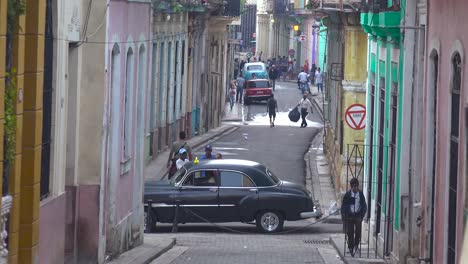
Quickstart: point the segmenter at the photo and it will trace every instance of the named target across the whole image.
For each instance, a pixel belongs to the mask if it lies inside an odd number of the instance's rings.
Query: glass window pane
[[[221,174],[221,186],[224,187],[243,187],[243,175],[239,173],[230,171],[222,171]]]

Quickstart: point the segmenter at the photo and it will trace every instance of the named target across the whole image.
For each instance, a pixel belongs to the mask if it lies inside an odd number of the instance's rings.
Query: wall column
[[[26,25],[25,29],[27,44],[25,51],[25,73],[24,82],[28,88],[24,90],[24,121],[25,126],[23,132],[23,145],[22,150],[24,154],[21,170],[21,195],[20,208],[21,216],[20,221],[19,244],[19,252],[18,263],[37,263],[38,258],[39,207],[41,163],[42,137],[42,104],[43,82],[45,18],[46,0],[26,0]]]
[[[5,81],[6,74],[5,73],[6,69],[5,67],[6,63],[5,58],[6,60],[6,45],[7,23],[7,0],[0,0],[0,138],[3,138],[4,132],[4,117]],[[4,158],[3,151],[0,151],[0,172],[4,171],[3,170],[4,162]],[[3,177],[0,177],[0,190],[3,190]],[[0,230],[3,230],[3,226],[7,223],[0,223]],[[0,240],[0,244],[4,242]],[[2,261],[1,257],[0,261]]]
[[[23,113],[23,104],[18,101],[15,108],[16,122],[16,132],[15,155],[14,162],[9,165],[9,185],[8,190],[13,199],[13,203],[10,216],[9,231],[8,237],[9,241],[9,263],[22,263],[18,260],[19,246],[20,215],[21,189],[22,157],[23,150],[22,147],[22,135]],[[12,46],[11,63],[12,69],[16,69],[16,81],[17,89],[23,89],[25,82],[25,33],[20,28],[24,29],[26,25],[24,15],[17,18],[18,23],[18,27],[14,29],[12,41]],[[39,165],[40,163],[40,153],[39,155]],[[2,66],[6,64],[3,62]],[[40,97],[42,100],[42,93]],[[4,107],[2,107],[2,114]],[[3,89],[2,96],[4,93]]]

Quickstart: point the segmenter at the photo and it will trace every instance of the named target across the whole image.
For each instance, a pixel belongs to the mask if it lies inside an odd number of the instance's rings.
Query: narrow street
[[[172,225],[166,224],[159,225],[156,234],[148,234],[144,236],[161,236],[176,237],[177,247],[173,249],[174,254],[172,263],[217,263],[256,263],[260,260],[267,263],[336,263],[336,252],[329,242],[329,235],[343,231],[341,224],[315,223],[315,219],[285,222],[284,229],[281,233],[272,235],[263,235],[258,233],[254,225],[241,223],[203,224],[183,224],[179,226],[178,233],[171,233]],[[309,149],[310,143],[322,128],[320,117],[316,111],[308,117],[309,126],[303,129],[299,127],[300,121],[296,123],[290,122],[287,116],[289,110],[297,104],[301,96],[296,84],[291,82],[279,82],[276,87],[275,96],[277,98],[279,111],[275,128],[270,128],[265,102],[242,106],[238,110],[243,112],[242,121],[230,122],[241,127],[228,135],[217,138],[210,142],[214,153],[221,153],[224,158],[242,159],[258,161],[266,165],[281,179],[305,185],[305,171],[304,154]],[[194,154],[199,157],[205,153],[202,146],[194,150]]]

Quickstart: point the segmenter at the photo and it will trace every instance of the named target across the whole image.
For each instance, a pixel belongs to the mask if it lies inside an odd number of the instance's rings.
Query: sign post
[[[361,130],[365,128],[366,124],[366,109],[364,105],[360,104],[354,104],[350,106],[346,109],[345,116],[345,120],[349,127],[350,127],[354,130]]]

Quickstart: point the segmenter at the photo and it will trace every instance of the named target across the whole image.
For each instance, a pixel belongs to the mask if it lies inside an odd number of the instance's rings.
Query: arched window
[[[133,87],[134,61],[134,56],[133,51],[130,47],[127,52],[126,69],[126,78],[124,98],[124,105],[123,110],[124,108],[123,133],[123,152],[124,160],[130,159],[131,153],[130,149],[131,147],[131,136],[132,126],[131,124],[132,120],[131,115],[132,117],[132,103],[133,93],[132,95]]]
[[[428,105],[426,130],[427,136],[427,140],[426,145],[428,146],[426,154],[426,171],[428,176],[430,193],[428,193],[429,203],[428,201],[429,219],[429,239],[430,243],[429,245],[430,259],[432,259],[434,240],[434,209],[436,189],[435,191],[436,170],[437,138],[437,94],[438,90],[439,66],[439,54],[434,50],[431,54],[429,60],[427,94]]]
[[[456,263],[457,217],[457,195],[458,175],[459,155],[459,126],[460,104],[461,80],[461,69],[462,67],[460,54],[458,52],[452,57],[451,64],[452,71],[451,90],[451,101],[450,126],[449,150],[449,187],[448,220],[447,263]]]

